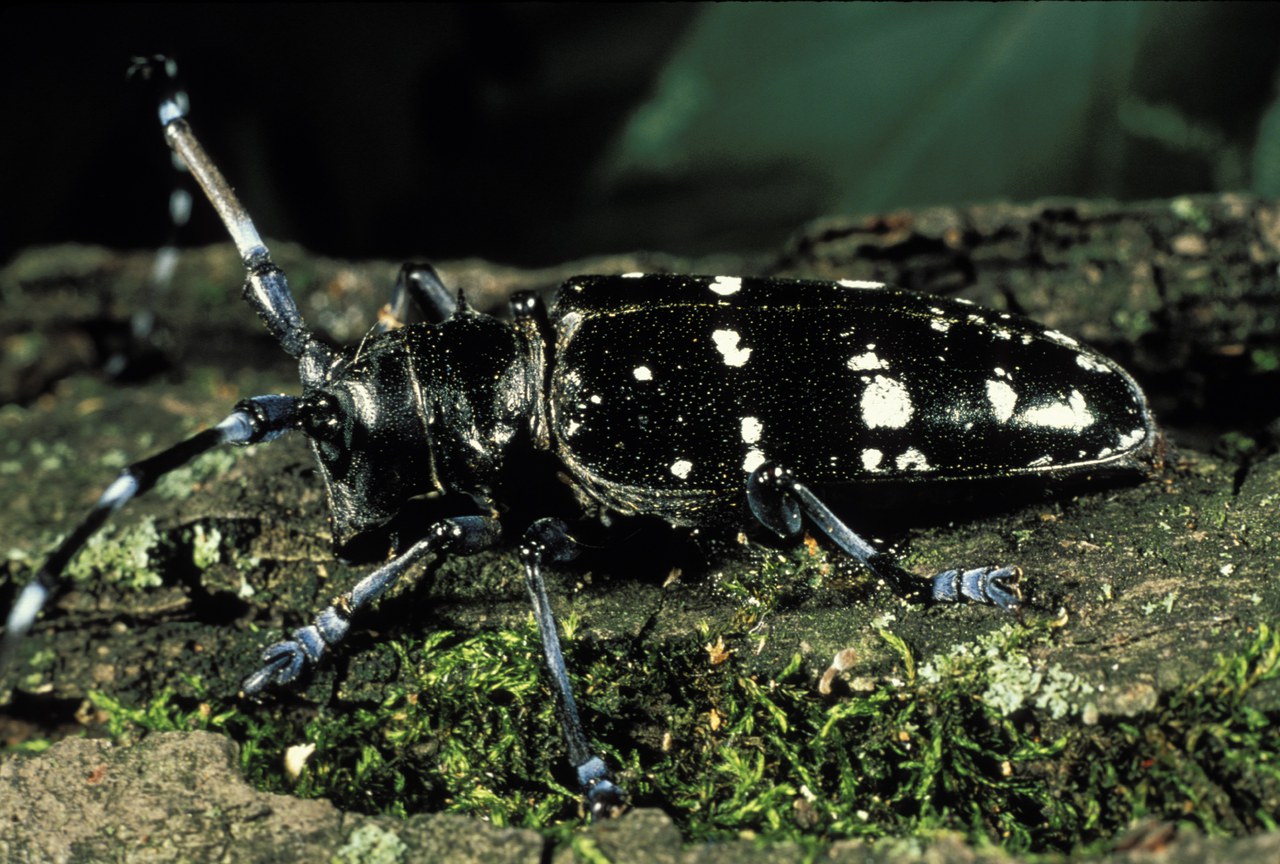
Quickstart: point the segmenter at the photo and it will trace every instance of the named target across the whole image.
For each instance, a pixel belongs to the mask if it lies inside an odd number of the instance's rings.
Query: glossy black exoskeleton
[[[1041,479],[1135,469],[1155,438],[1150,412],[1136,383],[1114,363],[1065,336],[1017,316],[989,311],[969,304],[889,289],[876,283],[629,274],[619,277],[583,276],[565,283],[551,317],[555,335],[546,401],[554,450],[591,498],[616,511],[655,514],[676,525],[738,525],[749,519],[743,481],[767,462],[783,466],[814,488],[912,485],[921,497],[950,482],[1003,483],[1025,474]]]
[[[8,620],[6,644],[26,631],[58,584],[64,566],[109,515],[168,471],[220,443],[255,444],[297,429],[311,442],[328,493],[335,545],[343,548],[398,518],[411,498],[430,493],[462,493],[474,502],[469,511],[425,525],[383,565],[286,639],[265,649],[262,667],[243,683],[247,694],[292,681],[346,636],[352,618],[428,555],[473,553],[502,541],[500,482],[507,465],[534,452],[554,459],[586,514],[654,516],[680,527],[739,529],[758,523],[782,538],[798,536],[806,520],[902,593],[926,601],[972,600],[1018,611],[1018,567],[957,568],[924,579],[907,573],[857,534],[826,503],[896,493],[923,501],[957,485],[1001,491],[1011,484],[1141,470],[1158,437],[1142,390],[1119,366],[1069,337],[1016,316],[867,283],[641,274],[578,277],[563,284],[550,315],[532,293],[513,298],[511,324],[472,310],[425,266],[405,266],[385,317],[353,351],[331,350],[306,330],[286,282],[249,218],[184,121],[186,97],[171,92],[160,109],[166,138],[196,177],[232,234],[246,267],[245,298],[299,366],[303,394],[246,398],[219,425],[124,470],[21,594]],[[575,558],[578,549],[563,522],[545,517],[526,527],[519,547],[570,759],[594,815],[616,811],[625,798],[582,731],[541,574],[543,564]],[[427,322],[400,326],[411,301],[424,312]],[[535,501],[540,490],[514,490]]]

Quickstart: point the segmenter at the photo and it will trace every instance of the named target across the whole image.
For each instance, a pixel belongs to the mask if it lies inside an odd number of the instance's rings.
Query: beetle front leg
[[[568,535],[564,523],[555,519],[540,519],[529,527],[518,552],[525,569],[526,584],[531,600],[556,698],[556,709],[570,759],[593,818],[615,816],[625,807],[626,794],[613,781],[612,774],[602,757],[593,752],[585,737],[565,665],[553,613],[550,606],[540,568],[546,562],[566,562],[576,558],[580,551],[577,542]]]
[[[500,527],[494,519],[478,516],[463,516],[442,520],[433,524],[425,537],[403,554],[374,571],[316,615],[311,624],[293,631],[292,638],[269,645],[261,656],[264,665],[245,680],[241,689],[247,695],[255,694],[271,684],[286,685],[297,679],[308,665],[318,662],[330,647],[342,641],[349,633],[351,617],[381,596],[400,579],[405,572],[427,555],[448,552],[471,554],[492,546],[500,536]]]
[[[957,602],[963,599],[997,606],[1011,613],[1020,614],[1022,598],[1018,584],[1022,574],[1021,568],[988,566],[964,570],[949,570],[938,573],[924,581],[902,569],[891,557],[877,550],[842,521],[807,487],[796,479],[786,467],[767,462],[754,469],[747,481],[748,502],[757,520],[781,537],[792,537],[799,533],[802,513],[843,550],[866,566],[907,598],[925,602]]]

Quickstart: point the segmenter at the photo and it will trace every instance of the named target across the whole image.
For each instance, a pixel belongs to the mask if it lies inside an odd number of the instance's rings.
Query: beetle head
[[[435,473],[432,445],[407,376],[388,375],[387,364],[371,363],[350,364],[341,377],[306,395],[299,404],[299,424],[311,442],[325,485],[329,502],[334,546],[341,549],[357,535],[379,526],[395,516],[412,497],[442,491]]]

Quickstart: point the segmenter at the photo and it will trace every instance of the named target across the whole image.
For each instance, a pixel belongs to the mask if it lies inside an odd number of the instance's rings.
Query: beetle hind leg
[[[936,602],[958,602],[965,599],[997,605],[1011,613],[1020,614],[1022,599],[1019,585],[1022,574],[1021,568],[1017,565],[1004,567],[987,566],[965,570],[954,569],[941,572],[931,577],[932,589],[932,599]]]
[[[803,514],[844,551],[862,563],[906,598],[923,602],[957,602],[965,600],[998,606],[1008,612],[1020,615],[1022,599],[1019,583],[1022,573],[1019,567],[988,566],[963,570],[947,570],[923,580],[900,567],[892,558],[876,549],[841,520],[806,486],[795,478],[789,470],[775,463],[766,462],[755,469],[747,479],[747,498],[752,511],[758,521],[782,538],[793,537],[800,532]]]

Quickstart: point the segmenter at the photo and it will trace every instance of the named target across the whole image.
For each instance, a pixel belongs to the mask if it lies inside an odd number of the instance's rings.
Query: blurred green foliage
[[[874,213],[896,208],[1061,196],[1129,199],[1221,190],[1280,191],[1280,112],[1275,103],[1274,79],[1279,50],[1273,11],[1232,4],[722,4],[704,9],[678,42],[646,102],[636,108],[599,169],[606,189],[666,189],[671,199],[698,202],[713,214],[705,231],[740,232],[752,221],[763,231],[823,213]]]

